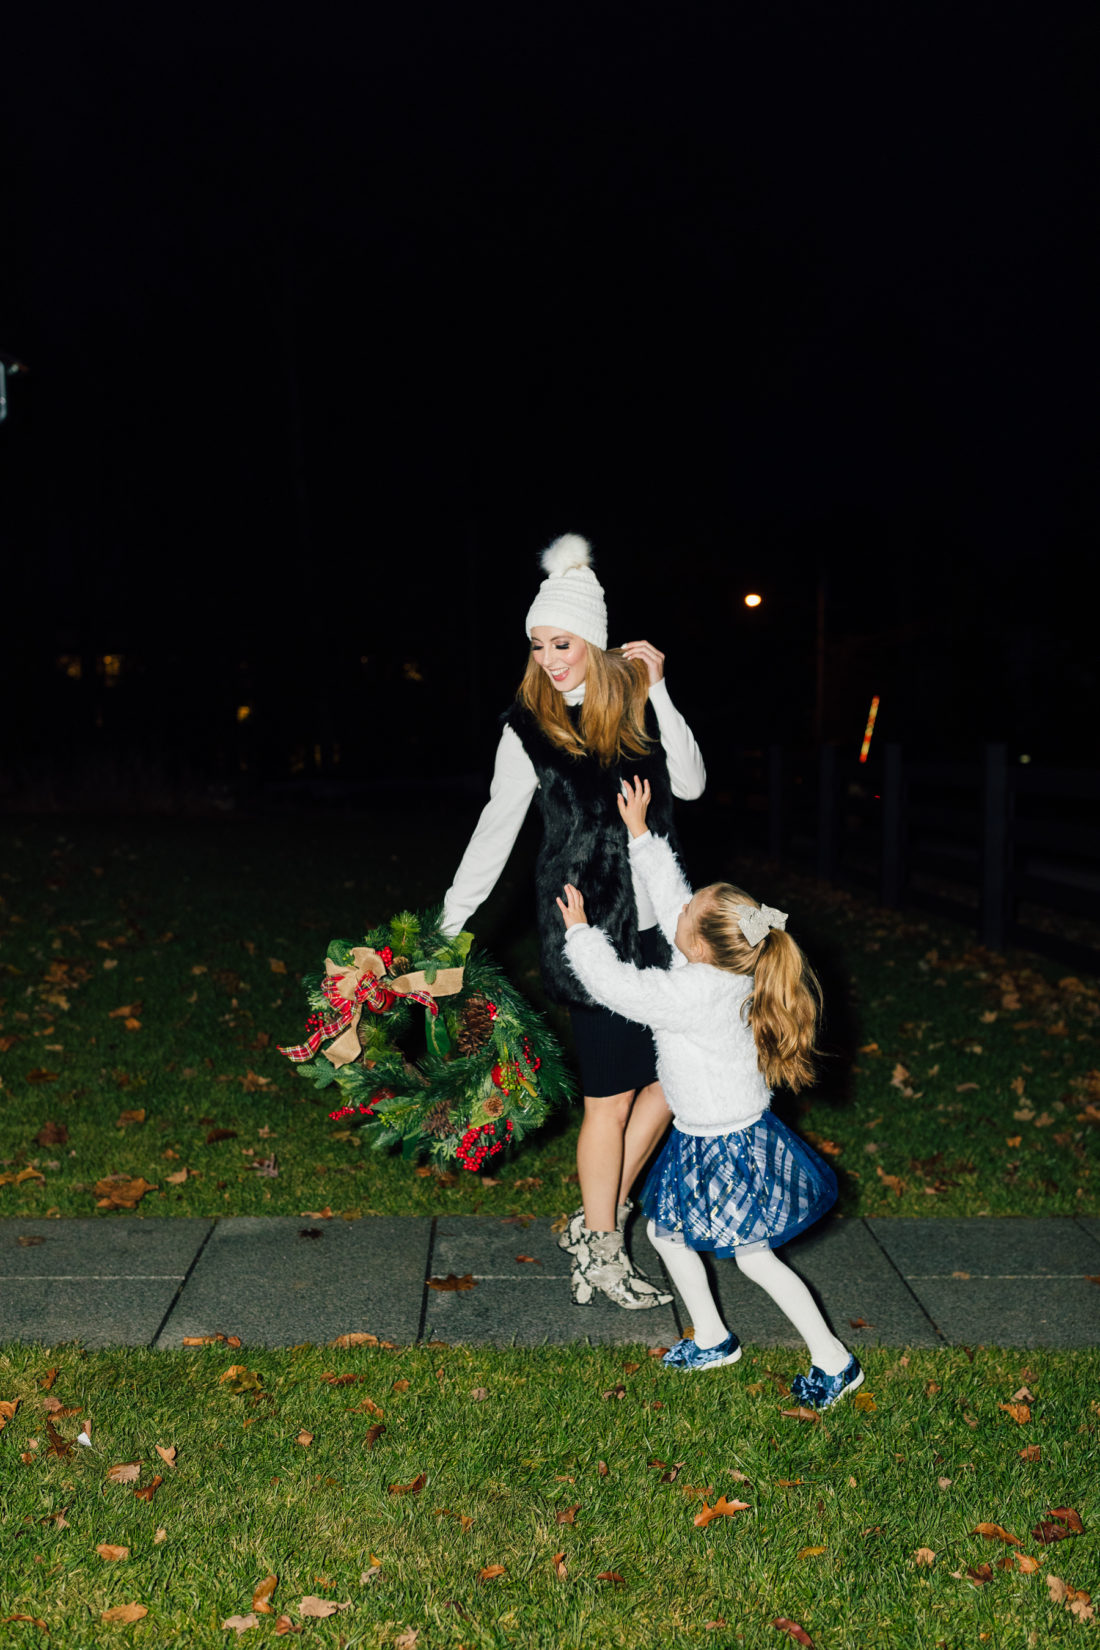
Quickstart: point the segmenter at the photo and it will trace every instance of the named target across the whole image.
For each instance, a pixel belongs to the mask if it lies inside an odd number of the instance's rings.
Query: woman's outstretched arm
[[[489,800],[483,810],[444,900],[443,932],[457,935],[469,918],[490,895],[508,860],[538,785],[535,770],[520,740],[511,728],[505,727],[497,751]]]

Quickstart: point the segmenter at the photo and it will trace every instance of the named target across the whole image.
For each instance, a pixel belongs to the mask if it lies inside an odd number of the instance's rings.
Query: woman
[[[655,1050],[650,1032],[595,1004],[565,965],[556,899],[566,882],[584,887],[592,921],[606,930],[620,958],[644,966],[667,967],[670,955],[647,894],[634,888],[617,799],[624,777],[650,781],[652,827],[675,842],[671,798],[694,799],[705,789],[705,768],[691,732],[672,704],[663,677],[664,655],[645,640],[607,651],[607,607],[584,538],[565,534],[543,553],[544,580],[526,617],[532,652],[514,704],[505,716],[489,798],[445,899],[443,927],[457,933],[492,891],[506,863],[534,795],[538,796],[544,831],[535,871],[541,970],[548,997],[569,1007],[584,1094],[584,1115],[576,1149],[582,1203],[559,1242],[573,1257],[571,1286],[573,1302],[586,1305],[599,1292],[627,1310],[666,1304],[671,1300],[634,1269],[623,1243],[630,1188],[669,1123],[670,1114],[656,1076]]]

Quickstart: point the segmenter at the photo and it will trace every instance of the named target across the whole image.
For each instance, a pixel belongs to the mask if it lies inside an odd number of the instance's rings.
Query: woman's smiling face
[[[571,633],[549,626],[535,626],[531,632],[532,653],[535,660],[546,672],[555,688],[563,692],[579,687],[584,680],[587,662],[587,644],[583,639]]]

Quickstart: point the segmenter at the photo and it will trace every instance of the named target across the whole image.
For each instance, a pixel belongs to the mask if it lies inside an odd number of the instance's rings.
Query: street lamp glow
[[[759,594],[751,593],[744,596],[744,604],[750,608],[755,608],[761,605],[763,599]]]

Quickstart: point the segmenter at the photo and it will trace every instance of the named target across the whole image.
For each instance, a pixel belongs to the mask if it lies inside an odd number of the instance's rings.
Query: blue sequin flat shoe
[[[712,1348],[698,1348],[693,1339],[681,1339],[662,1357],[662,1365],[679,1370],[700,1370],[734,1363],[740,1359],[742,1350],[736,1335],[731,1332],[722,1342]]]
[[[791,1395],[799,1403],[817,1410],[828,1409],[843,1396],[859,1387],[864,1379],[864,1373],[856,1358],[852,1356],[844,1369],[838,1375],[828,1376],[817,1366],[812,1366],[809,1375],[798,1375],[791,1383]]]

